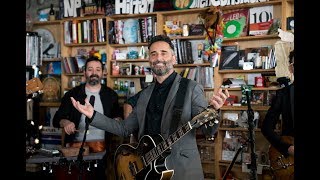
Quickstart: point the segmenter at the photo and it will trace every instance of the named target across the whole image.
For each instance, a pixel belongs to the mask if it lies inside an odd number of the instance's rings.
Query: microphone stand
[[[257,180],[257,173],[256,154],[255,149],[254,130],[254,121],[253,123],[254,116],[254,112],[251,107],[250,101],[249,92],[250,91],[246,90],[246,96],[248,108],[247,110],[248,120],[249,139],[251,152],[251,158],[250,171],[251,173],[250,180]],[[227,180],[226,179],[234,164],[239,154],[246,145],[242,144],[237,151],[233,159],[223,177],[223,180]]]
[[[246,95],[248,108],[247,112],[248,116],[248,122],[249,128],[248,126],[249,132],[249,138],[251,153],[251,162],[250,166],[251,178],[249,179],[253,180],[257,180],[257,169],[256,158],[257,158],[255,150],[254,127],[254,121],[253,123],[254,117],[254,111],[252,110],[250,101],[249,92],[250,91],[246,90]]]
[[[89,123],[87,119],[85,121],[85,130],[84,135],[81,146],[79,150],[79,152],[77,158],[77,163],[79,168],[79,172],[80,172],[78,177],[80,177],[77,179],[81,180],[82,178],[83,172],[84,166],[83,168],[84,163],[83,158],[83,152],[85,151],[84,146],[84,142],[85,144],[87,132],[89,128]]]

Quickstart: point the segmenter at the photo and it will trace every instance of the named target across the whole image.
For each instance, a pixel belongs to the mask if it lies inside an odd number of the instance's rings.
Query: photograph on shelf
[[[44,102],[58,102],[60,101],[61,83],[61,79],[60,75],[50,74],[52,75],[47,75],[41,78],[41,81],[43,85],[43,92],[41,95],[41,101]]]
[[[47,64],[47,69],[46,67],[47,73],[48,74],[61,74],[61,61],[53,61],[55,62],[51,62]]]
[[[251,98],[251,105],[259,105],[261,106],[265,104],[266,102],[266,91],[252,91]]]
[[[220,70],[227,69],[239,69],[239,55],[238,46],[236,45],[231,45],[229,46],[221,46],[220,66],[219,67]]]

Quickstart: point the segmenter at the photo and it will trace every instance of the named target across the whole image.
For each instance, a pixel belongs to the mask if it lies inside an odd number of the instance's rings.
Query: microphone
[[[95,97],[96,96],[92,95],[91,94],[89,102],[94,108]],[[87,117],[85,118],[86,126],[87,127],[89,125],[90,121],[91,120]]]
[[[42,54],[46,55],[50,55],[48,53],[50,49],[52,49],[54,46],[55,45],[51,43],[43,52]]]

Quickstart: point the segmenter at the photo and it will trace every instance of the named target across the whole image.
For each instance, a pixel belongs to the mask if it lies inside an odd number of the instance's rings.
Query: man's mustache
[[[99,78],[99,76],[95,74],[92,75],[88,77],[92,78],[94,77]]]
[[[165,66],[167,63],[168,62],[158,60],[152,63],[153,67],[154,66],[158,64],[159,63],[163,63]]]

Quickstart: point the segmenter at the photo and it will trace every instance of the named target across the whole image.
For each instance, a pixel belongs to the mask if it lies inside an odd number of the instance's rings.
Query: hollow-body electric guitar
[[[281,179],[281,177],[284,177],[286,179],[293,179],[294,175],[294,157],[290,155],[286,157],[283,155],[276,149],[272,146],[270,146],[268,154],[269,154],[270,165],[274,176],[277,178],[275,179]],[[281,139],[285,142],[290,144],[294,144],[294,138],[290,136],[282,136]]]
[[[129,144],[123,144],[118,147],[115,154],[115,166],[116,176],[117,180],[136,180],[140,179],[147,180],[161,180],[170,179],[173,175],[174,171],[166,169],[165,160],[167,154],[168,156],[167,150],[176,142],[191,130],[199,127],[208,122],[210,126],[212,126],[220,121],[217,120],[218,114],[214,109],[208,108],[196,116],[190,121],[180,127],[165,140],[161,135],[153,136],[153,137],[146,135],[142,136],[139,141],[137,145]]]

